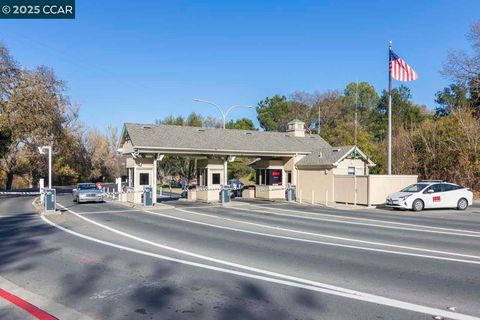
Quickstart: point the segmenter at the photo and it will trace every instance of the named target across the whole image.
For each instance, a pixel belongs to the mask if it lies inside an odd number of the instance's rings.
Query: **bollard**
[[[328,190],[326,190],[325,194],[326,192],[325,197],[325,206],[328,206]]]
[[[44,180],[42,177],[39,181],[39,185],[40,197],[41,204],[44,204],[44,199],[45,197],[44,190],[45,192],[44,187]]]
[[[302,201],[302,189],[300,189],[299,194],[299,202],[301,205]]]
[[[312,188],[311,202],[312,206],[314,203],[314,191]]]

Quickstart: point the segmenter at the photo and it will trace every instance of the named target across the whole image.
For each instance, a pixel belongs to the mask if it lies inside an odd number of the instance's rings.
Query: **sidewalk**
[[[0,295],[0,309],[8,312],[2,315],[8,315],[8,319],[13,319],[17,316],[21,319],[39,319],[38,315],[42,315],[44,319],[48,319],[48,314],[53,317],[49,319],[84,320],[93,320],[93,319],[75,310],[46,298],[42,297],[19,286],[0,276],[0,288],[6,292],[5,296],[15,295],[15,303],[11,302]],[[26,306],[31,311],[26,311],[16,305],[16,304]]]

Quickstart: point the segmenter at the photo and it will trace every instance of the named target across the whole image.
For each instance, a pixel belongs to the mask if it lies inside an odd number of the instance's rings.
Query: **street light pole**
[[[45,154],[45,151],[43,150],[48,150],[48,179],[49,189],[53,188],[52,187],[52,147],[50,146],[41,146],[43,147],[38,147],[40,154]]]
[[[52,189],[52,150],[51,146],[47,146],[48,152],[48,163],[49,169],[48,167],[49,173],[48,172],[49,177],[49,189]]]
[[[230,107],[224,112],[220,106],[212,102],[207,101],[199,99],[193,99],[193,101],[203,103],[209,104],[209,105],[213,106],[221,113],[223,122],[223,129],[227,128],[226,127],[226,119],[228,115],[233,109],[238,108],[249,108],[249,109],[253,108],[253,106],[247,105],[235,105]]]

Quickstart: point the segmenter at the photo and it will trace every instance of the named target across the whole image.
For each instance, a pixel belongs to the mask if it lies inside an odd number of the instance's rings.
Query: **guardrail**
[[[26,192],[20,191],[0,191],[0,195],[39,195],[42,193],[39,191],[24,191]]]

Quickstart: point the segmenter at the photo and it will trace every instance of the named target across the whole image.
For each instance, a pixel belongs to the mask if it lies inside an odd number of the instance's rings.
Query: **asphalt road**
[[[169,201],[176,209],[155,209],[144,211],[114,203],[74,205],[69,196],[58,196],[63,214],[41,217],[34,213],[31,197],[0,199],[0,277],[37,297],[54,302],[55,306],[46,306],[47,311],[64,319],[76,312],[94,319],[382,319],[430,319],[438,314],[448,318],[466,319],[480,317],[480,208],[474,207],[465,211],[439,210],[416,213],[369,209],[343,210],[283,203],[256,202],[246,203],[239,202],[229,208],[181,201]],[[19,315],[4,303],[0,305],[0,314],[15,319]]]

